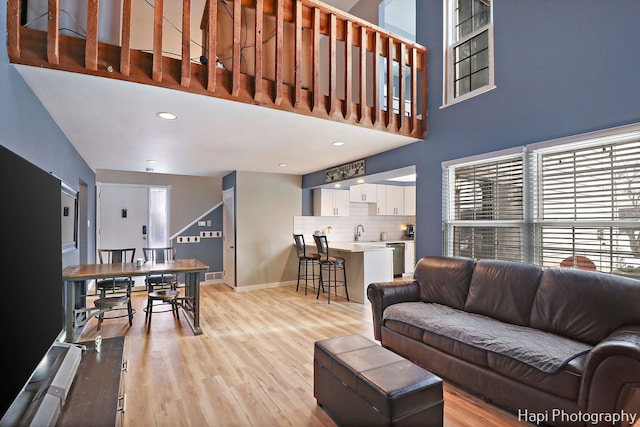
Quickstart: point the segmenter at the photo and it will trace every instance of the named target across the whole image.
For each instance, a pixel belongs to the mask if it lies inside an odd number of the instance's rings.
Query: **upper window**
[[[493,38],[492,7],[491,0],[445,0],[445,10],[447,15],[444,40],[446,44],[445,67],[445,83],[444,104],[450,104],[476,95],[494,87],[493,68]]]

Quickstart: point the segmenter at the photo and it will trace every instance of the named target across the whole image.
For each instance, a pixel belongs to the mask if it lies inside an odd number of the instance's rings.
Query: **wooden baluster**
[[[345,24],[345,77],[344,75],[345,83],[345,94],[344,101],[345,105],[344,114],[344,119],[348,121],[351,120],[353,112],[352,106],[353,96],[353,58],[352,54],[353,42],[353,29],[352,22],[346,19]]]
[[[398,89],[399,97],[398,95],[399,111],[399,127],[400,133],[405,134],[409,133],[406,128],[405,113],[406,108],[405,104],[406,88],[406,77],[405,44],[400,42],[398,53],[399,59],[399,82]]]
[[[428,78],[427,74],[428,58],[428,53],[425,49],[420,55],[421,63],[419,67],[418,67],[421,71],[422,88],[421,89],[422,94],[421,95],[422,102],[421,107],[422,122],[421,135],[423,138],[426,134],[427,130],[427,92]]]
[[[295,75],[295,85],[294,108],[299,108],[302,96],[302,7],[302,0],[297,0],[295,4],[295,67],[294,71]]]
[[[370,115],[369,110],[367,107],[367,60],[368,38],[366,27],[362,26],[360,29],[360,72],[359,100],[360,98],[359,119],[360,123],[368,123],[370,120]]]
[[[9,57],[16,58],[20,58],[20,32],[21,0],[9,0],[7,7],[7,45]]]
[[[191,79],[191,61],[190,52],[191,38],[190,34],[191,18],[191,0],[183,0],[182,32],[182,53],[181,76],[181,85],[189,88]]]
[[[47,38],[47,59],[49,63],[59,65],[59,19],[60,9],[59,0],[48,0],[48,15]]]
[[[95,71],[98,69],[98,38],[99,6],[99,0],[88,0],[87,19],[86,41],[85,46],[85,67],[90,70]]]
[[[417,69],[417,52],[415,48],[411,47],[410,53],[411,79],[411,113],[411,133],[415,134],[418,128],[417,108],[418,106],[418,95],[417,93],[418,89],[417,84],[418,80]]]
[[[336,107],[337,99],[337,25],[337,20],[335,14],[331,13],[330,15],[329,38],[330,49],[329,58],[330,67],[329,78],[329,101],[330,103],[329,116],[338,116]]]
[[[241,33],[242,29],[241,25],[242,5],[241,0],[234,0],[233,9],[233,36],[232,59],[232,85],[231,96],[237,97],[240,90],[240,81],[241,51]]]
[[[275,75],[275,96],[274,103],[280,106],[283,96],[284,62],[284,51],[283,47],[284,37],[284,0],[277,0],[276,21],[276,49],[275,56],[276,54]]]
[[[217,10],[218,0],[209,0],[208,5],[208,12],[207,35],[208,44],[206,47],[206,53],[208,61],[207,78],[207,91],[214,92],[216,88],[217,76],[217,53],[216,49],[217,37]]]
[[[259,102],[262,98],[263,86],[263,1],[257,1],[256,4],[255,31],[255,55],[254,100]]]
[[[162,63],[163,59],[162,54],[163,24],[163,0],[155,0],[154,17],[153,46],[153,54],[152,77],[154,81],[161,82],[162,80]]]
[[[129,76],[131,64],[131,57],[130,53],[131,47],[131,11],[132,9],[131,0],[123,0],[122,29],[121,42],[120,71],[124,76]]]
[[[320,92],[320,34],[321,29],[320,18],[321,13],[319,8],[315,7],[313,10],[313,35],[312,33],[313,41],[313,76],[312,74],[313,107],[312,111],[317,113],[317,112],[321,111],[322,103],[322,96]]]
[[[374,34],[373,43],[373,65],[372,72],[373,90],[372,94],[373,100],[373,125],[376,126],[380,124],[381,120],[380,90],[380,65],[381,43],[380,33],[376,31]]]
[[[393,108],[393,97],[394,93],[393,70],[395,47],[394,41],[390,36],[387,39],[387,100],[387,128],[394,131],[397,129],[395,115]]]

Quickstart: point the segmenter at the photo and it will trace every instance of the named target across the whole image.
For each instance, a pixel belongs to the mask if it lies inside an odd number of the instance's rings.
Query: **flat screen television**
[[[2,188],[2,218],[0,222],[3,248],[0,296],[0,323],[2,327],[3,368],[1,372],[0,382],[2,391],[0,403],[0,417],[4,414],[23,388],[47,352],[62,332],[64,323],[64,294],[61,279],[62,270],[61,213],[61,183],[59,179],[22,158],[5,147],[0,147],[0,164]]]

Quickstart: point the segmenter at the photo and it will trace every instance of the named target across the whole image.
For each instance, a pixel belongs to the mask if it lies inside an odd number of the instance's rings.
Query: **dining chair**
[[[331,288],[333,288],[337,297],[337,288],[344,285],[346,299],[349,301],[347,282],[346,263],[345,259],[343,257],[331,256],[329,253],[329,247],[327,237],[323,235],[320,236],[314,235],[317,251],[320,256],[318,261],[320,265],[319,284],[317,298],[318,300],[321,289],[324,293],[324,285],[327,284],[328,288],[328,302],[330,305],[331,293]],[[328,281],[325,282],[323,275],[323,271],[328,271]],[[342,280],[338,280],[338,271],[342,271]]]
[[[161,273],[157,274],[150,274],[145,277],[145,283],[148,291],[151,292],[158,288],[165,288],[176,289],[178,284],[178,275],[171,273]],[[143,251],[145,262],[159,263],[174,260],[176,256],[176,247],[145,247]]]
[[[96,281],[96,289],[99,293],[99,298],[94,301],[94,306],[102,310],[110,311],[123,309],[126,304],[126,314],[114,316],[110,316],[110,318],[128,317],[130,326],[135,312],[132,307],[131,298],[131,292],[133,284],[133,277],[114,277]],[[101,264],[130,263],[134,262],[135,254],[135,248],[126,248],[122,249],[98,249],[98,256]],[[105,316],[103,311],[98,316],[98,324],[97,329],[99,331]]]
[[[319,269],[319,263],[320,255],[317,253],[307,253],[303,234],[292,234],[295,242],[298,259],[298,274],[296,292],[298,291],[301,278],[303,278],[305,282],[305,295],[307,295],[307,287],[308,279],[311,277],[313,289],[315,289],[315,279],[320,277],[315,273],[317,266]],[[304,267],[304,275],[301,274]]]

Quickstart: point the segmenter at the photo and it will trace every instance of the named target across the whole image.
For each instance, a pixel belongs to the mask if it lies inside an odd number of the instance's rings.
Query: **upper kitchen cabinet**
[[[416,215],[416,186],[405,186],[404,189],[404,215]]]
[[[376,185],[376,215],[387,215],[387,185]]]
[[[405,198],[404,187],[401,186],[389,185],[386,190],[386,215],[405,215],[404,200]]]
[[[349,190],[351,202],[357,202],[374,203],[377,201],[376,192],[376,184],[360,184],[351,186]]]
[[[349,216],[349,190],[319,189],[315,189],[313,192],[313,196],[314,216]]]

